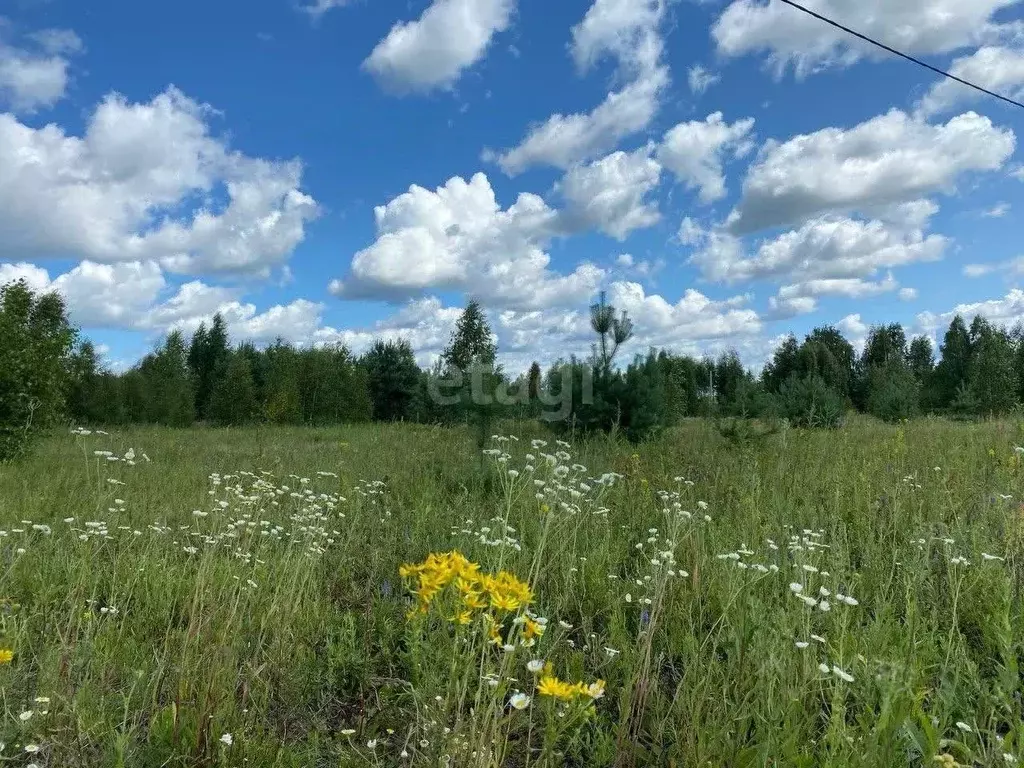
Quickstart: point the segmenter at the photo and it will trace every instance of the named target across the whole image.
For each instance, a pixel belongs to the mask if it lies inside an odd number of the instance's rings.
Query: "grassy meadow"
[[[481,457],[469,432],[407,425],[312,429],[166,430],[54,435],[25,461],[0,471],[0,766],[50,766],[838,766],[1013,765],[1024,758],[1021,675],[1024,544],[1022,429],[1015,423],[956,424],[928,419],[894,428],[861,418],[837,432],[784,431],[758,439],[726,439],[711,422],[691,422],[637,448],[602,440],[566,447],[533,424],[505,424]]]

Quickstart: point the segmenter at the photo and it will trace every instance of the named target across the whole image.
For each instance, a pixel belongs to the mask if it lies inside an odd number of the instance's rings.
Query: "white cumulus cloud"
[[[1002,26],[992,19],[998,11],[1017,5],[1020,0],[805,0],[805,5],[811,10],[908,54],[927,55],[947,53],[1012,35],[1015,28]],[[777,2],[764,3],[757,0],[733,0],[711,28],[718,52],[729,57],[762,53],[779,75],[791,64],[798,77],[832,66],[848,66],[863,58],[881,58],[890,55],[790,6]]]
[[[942,334],[956,315],[961,315],[969,325],[975,316],[983,317],[995,325],[1011,327],[1024,320],[1024,290],[1013,288],[1003,297],[974,302],[962,303],[943,313],[922,312],[916,316],[918,329],[928,335]]]
[[[730,217],[729,228],[737,234],[798,222],[820,213],[870,209],[916,199],[936,191],[953,191],[958,176],[971,171],[998,171],[1014,152],[1015,136],[1011,130],[998,128],[987,118],[970,111],[949,120],[946,124],[931,125],[895,109],[848,129],[830,127],[781,142],[767,141],[744,179],[742,198]]]
[[[606,273],[588,262],[580,263],[571,274],[561,275],[549,269],[550,257],[543,248],[565,223],[560,215],[536,195],[524,193],[508,209],[502,209],[485,174],[477,173],[468,182],[460,177],[451,178],[444,186],[431,190],[416,185],[387,204],[374,208],[378,239],[353,257],[349,276],[331,283],[331,292],[347,298],[402,298],[433,290],[463,290],[479,296],[489,305],[528,309],[585,302],[594,293]]]
[[[1001,95],[1019,100],[1024,97],[1024,51],[998,46],[985,46],[969,55],[955,59],[949,69],[950,73]],[[960,104],[991,98],[974,89],[952,80],[943,78],[931,87],[918,104],[918,110],[924,117],[946,112]]]
[[[608,93],[603,102],[589,112],[552,115],[543,122],[531,127],[519,145],[501,153],[485,153],[485,158],[494,157],[506,174],[517,174],[534,165],[550,165],[563,169],[614,149],[622,139],[646,129],[657,114],[661,97],[670,80],[668,68],[660,63],[664,46],[659,29],[665,15],[666,0],[595,0],[582,21],[573,29],[570,49],[579,70],[585,72],[602,57],[609,56],[617,61],[617,80],[626,84]]]
[[[81,52],[82,46],[81,40],[71,30],[47,29],[29,36],[24,45],[15,45],[0,39],[0,104],[5,104],[15,112],[32,113],[42,108],[51,107],[64,96],[69,82],[69,56]]]
[[[588,165],[575,166],[565,175],[559,187],[569,206],[564,216],[569,229],[596,228],[622,241],[634,230],[648,227],[658,222],[661,217],[656,204],[645,197],[656,188],[660,179],[660,164],[650,156],[650,147],[644,147],[630,153],[618,151]]]
[[[398,22],[377,45],[362,65],[386,88],[397,91],[428,91],[452,86],[464,71],[482,59],[494,36],[509,27],[516,7],[515,0],[434,0],[417,21]]]
[[[939,234],[925,234],[924,227],[938,208],[924,200],[900,206],[892,220],[864,220],[828,215],[815,218],[799,227],[762,242],[749,255],[739,239],[726,233],[716,232],[707,233],[704,246],[690,258],[709,279],[731,282],[757,280],[800,281],[818,279],[870,278],[885,270],[914,263],[936,261],[942,257],[949,242]]]
[[[0,115],[0,229],[6,234],[0,241],[0,256],[39,258],[71,256],[102,263],[157,261],[170,270],[192,273],[227,271],[256,273],[284,263],[304,237],[306,223],[318,214],[315,201],[300,190],[302,168],[298,162],[273,162],[237,153],[211,134],[207,121],[213,112],[172,87],[146,103],[130,103],[118,95],[107,96],[89,116],[83,136],[70,135],[55,124],[33,129],[9,114]]]
[[[549,165],[563,169],[612,149],[624,138],[644,130],[658,112],[660,96],[669,83],[668,68],[659,66],[643,74],[620,89],[609,93],[603,102],[589,113],[555,114],[542,123],[530,129],[520,144],[498,156],[499,165],[508,174],[515,175],[534,165]]]
[[[657,155],[663,166],[674,173],[689,188],[698,190],[701,201],[707,203],[720,199],[726,195],[723,162],[726,156],[741,157],[753,147],[748,138],[754,124],[754,118],[739,120],[731,124],[726,123],[721,112],[714,112],[704,119],[680,123],[666,133]]]

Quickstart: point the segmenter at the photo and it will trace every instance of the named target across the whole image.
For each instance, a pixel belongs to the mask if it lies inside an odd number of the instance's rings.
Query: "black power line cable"
[[[778,0],[813,17],[890,53],[919,65],[933,72],[1012,105],[1024,109],[1024,104],[1011,98],[992,91],[936,67],[843,25],[804,6],[792,0]]]

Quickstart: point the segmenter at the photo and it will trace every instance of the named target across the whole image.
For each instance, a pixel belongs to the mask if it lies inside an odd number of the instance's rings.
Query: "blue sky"
[[[781,335],[832,322],[857,341],[872,323],[902,321],[912,332],[938,336],[954,310],[1011,324],[1024,317],[1019,221],[1024,183],[1017,144],[1024,113],[862,45],[778,2],[665,0],[417,0],[405,3],[329,0],[154,4],[15,0],[0,27],[0,280],[19,277],[65,294],[73,317],[118,366],[131,363],[172,327],[190,330],[219,310],[236,338],[266,343],[279,335],[299,344],[345,343],[359,352],[377,335],[409,337],[425,363],[443,347],[466,296],[479,296],[488,309],[509,369],[589,349],[586,308],[602,288],[636,320],[635,352],[654,344],[696,354],[736,348],[753,367],[761,364]],[[1009,96],[1024,96],[1024,15],[1019,0],[807,0],[812,8]]]

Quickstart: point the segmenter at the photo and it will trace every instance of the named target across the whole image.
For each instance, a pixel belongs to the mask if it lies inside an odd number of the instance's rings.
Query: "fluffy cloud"
[[[932,125],[909,116],[897,109],[849,129],[827,128],[805,135],[798,135],[782,143],[767,141],[744,180],[742,200],[730,216],[729,229],[738,234],[801,221],[819,213],[861,210],[911,200],[936,191],[951,191],[958,176],[970,171],[990,171],[1000,169],[1016,148],[1012,130],[996,128],[988,118],[969,112],[953,118],[945,124]]]
[[[50,280],[47,270],[30,263],[21,262],[17,263],[0,263],[0,287],[8,283],[23,280],[35,292],[44,292],[49,288]]]
[[[589,113],[555,114],[543,123],[532,128],[518,146],[497,156],[498,163],[507,174],[515,175],[534,165],[550,165],[564,170],[580,160],[591,158],[615,147],[622,139],[645,129],[653,119],[659,107],[660,95],[669,83],[668,69],[664,67],[656,67],[618,90],[608,94],[603,102]]]
[[[864,279],[873,277],[881,271],[913,263],[934,261],[941,258],[947,245],[946,238],[935,234],[925,235],[924,229],[930,216],[938,209],[927,201],[919,201],[894,208],[890,220],[862,220],[833,216],[818,217],[793,230],[761,243],[753,254],[748,255],[737,237],[721,232],[713,232],[705,234],[705,246],[690,258],[709,279],[731,282],[753,280],[773,280],[788,281]]]
[[[708,203],[723,198],[726,192],[722,165],[725,154],[737,157],[745,154],[753,147],[748,137],[755,122],[752,118],[737,121],[730,125],[724,121],[721,112],[715,112],[702,121],[691,121],[678,124],[667,132],[658,153],[659,161],[685,183],[688,188],[697,189],[702,202]]]
[[[657,29],[664,15],[666,4],[665,0],[595,0],[583,20],[573,28],[570,49],[579,71],[585,73],[605,55],[615,59],[621,68],[638,72],[649,71],[655,67],[661,54],[662,43],[657,33]]]
[[[1002,28],[992,20],[997,11],[1018,4],[1017,0],[897,0],[805,0],[810,9],[896,48],[912,54],[941,54],[1008,35],[1013,28]],[[888,54],[783,3],[762,3],[755,0],[733,0],[711,29],[719,53],[729,56],[763,53],[779,75],[791,64],[798,77],[831,66],[847,66],[865,57],[879,58]]]
[[[84,328],[110,328],[141,331],[161,334],[176,328],[190,334],[203,322],[209,324],[215,313],[220,313],[226,321],[231,339],[267,343],[279,337],[295,343],[309,343],[315,340],[321,328],[322,304],[300,299],[259,312],[254,304],[239,301],[239,288],[209,285],[199,281],[192,281],[171,290],[158,265],[152,262],[132,262],[105,264],[84,261],[72,269],[51,279],[46,269],[26,263],[0,263],[0,284],[22,278],[37,292],[55,291],[64,297],[71,320]]]
[[[861,315],[857,313],[848,315],[844,317],[836,323],[836,326],[850,342],[858,354],[862,352],[865,345],[869,327],[862,319]]]
[[[87,327],[109,327],[126,328],[135,327],[141,317],[153,303],[166,285],[159,267],[154,263],[129,262],[111,265],[86,261],[51,280],[48,270],[26,263],[0,264],[0,284],[23,278],[32,289],[42,292],[55,291],[64,297],[72,322]]]
[[[417,353],[417,360],[421,366],[431,366],[449,341],[462,310],[458,307],[446,307],[437,297],[427,297],[409,302],[394,314],[366,328],[338,329],[328,326],[318,329],[313,336],[312,343],[316,345],[327,344],[343,344],[356,353],[366,351],[376,339],[393,340],[405,339]]]
[[[619,310],[626,310],[634,323],[634,337],[622,350],[622,359],[626,360],[634,354],[645,352],[652,346],[690,354],[718,353],[732,346],[752,353],[749,359],[759,364],[763,346],[759,337],[762,325],[758,314],[747,306],[749,296],[738,296],[719,301],[713,300],[696,290],[687,290],[675,304],[658,294],[647,294],[639,283],[622,280],[611,283],[608,288],[608,300]],[[574,309],[549,309],[524,312],[506,311],[498,313],[495,324],[501,350],[510,369],[524,370],[532,359],[548,362],[571,355],[585,356],[589,354],[594,339],[587,312]]]
[[[26,42],[29,47],[15,46],[0,40],[0,103],[5,103],[16,112],[34,112],[39,109],[52,106],[64,96],[68,83],[69,56],[79,52],[82,47],[80,39],[70,30],[50,29],[34,34]]]
[[[618,62],[618,79],[627,83],[617,90],[608,93],[604,101],[589,113],[555,114],[542,123],[532,127],[518,146],[499,154],[485,153],[485,159],[493,157],[507,174],[514,175],[534,165],[545,164],[564,169],[613,149],[624,138],[647,128],[658,111],[660,98],[670,81],[668,68],[659,63],[664,48],[658,28],[664,18],[666,5],[665,0],[595,0],[583,20],[573,29],[571,51],[578,68],[583,73],[604,56],[612,56]]]
[[[782,286],[776,295],[768,300],[775,319],[780,319],[817,310],[819,298],[825,296],[836,296],[851,299],[863,299],[895,291],[899,287],[893,276],[889,273],[884,280],[872,281],[859,278],[834,278],[810,280]]]
[[[383,86],[392,90],[424,92],[453,85],[463,71],[477,62],[483,57],[494,35],[508,28],[516,5],[515,0],[434,0],[418,20],[396,23],[384,40],[378,43],[363,65]]]
[[[431,290],[453,289],[472,292],[493,306],[533,309],[561,304],[578,304],[590,298],[604,276],[604,271],[588,263],[582,263],[569,275],[557,275],[548,269],[550,258],[542,248],[565,225],[561,216],[536,195],[522,193],[514,204],[503,211],[485,174],[478,173],[468,182],[457,176],[433,191],[414,185],[407,192],[374,210],[378,235],[376,242],[353,257],[349,277],[331,283],[332,294],[348,298],[402,298]]]
[[[619,151],[588,165],[575,166],[566,174],[559,187],[568,204],[568,209],[564,216],[570,229],[594,227],[619,240],[624,240],[632,231],[654,225],[660,218],[656,203],[646,201],[646,195],[656,188],[660,179],[660,164],[650,157],[650,147],[645,147],[630,153]]]
[[[225,319],[231,341],[248,341],[259,344],[270,343],[279,338],[288,342],[304,345],[312,343],[322,328],[323,304],[300,298],[286,304],[273,305],[261,313],[254,304],[240,300],[238,288],[207,285],[197,280],[180,285],[171,297],[155,304],[131,319],[130,327],[160,333],[175,329],[191,334],[203,323],[209,325],[217,312]]]
[[[999,46],[985,46],[967,56],[955,59],[949,69],[950,73],[1000,94],[1018,100],[1024,97],[1024,52]],[[942,79],[930,88],[918,104],[919,113],[926,116],[947,112],[957,105],[987,97],[975,90],[949,79]]]
[[[1004,297],[971,303],[961,303],[948,312],[938,314],[926,312],[917,315],[917,327],[926,335],[941,335],[955,316],[959,314],[970,324],[974,317],[980,315],[996,325],[1011,327],[1024,320],[1024,290],[1013,288]]]
[[[694,64],[688,71],[688,84],[692,93],[696,95],[704,94],[711,86],[716,84],[721,80],[721,76],[713,73],[700,64]]]
[[[108,96],[91,114],[82,137],[71,136],[53,124],[38,129],[22,124],[10,114],[0,115],[0,228],[6,235],[0,243],[0,257],[7,254],[40,258],[71,255],[102,263],[158,261],[170,270],[193,273],[220,271],[259,272],[284,263],[304,236],[305,224],[317,214],[316,203],[299,189],[302,171],[299,162],[270,162],[231,151],[223,141],[212,136],[206,121],[213,111],[172,88],[145,104],[133,104],[116,95]]]
[[[745,306],[749,300],[749,296],[738,296],[722,301],[716,301],[693,289],[688,289],[674,305],[658,294],[648,295],[639,283],[618,280],[610,285],[608,291],[609,300],[618,310],[627,310],[634,322],[638,339],[646,347],[651,345],[672,347],[682,341],[705,341],[758,333],[761,329],[761,320],[755,311]]]

